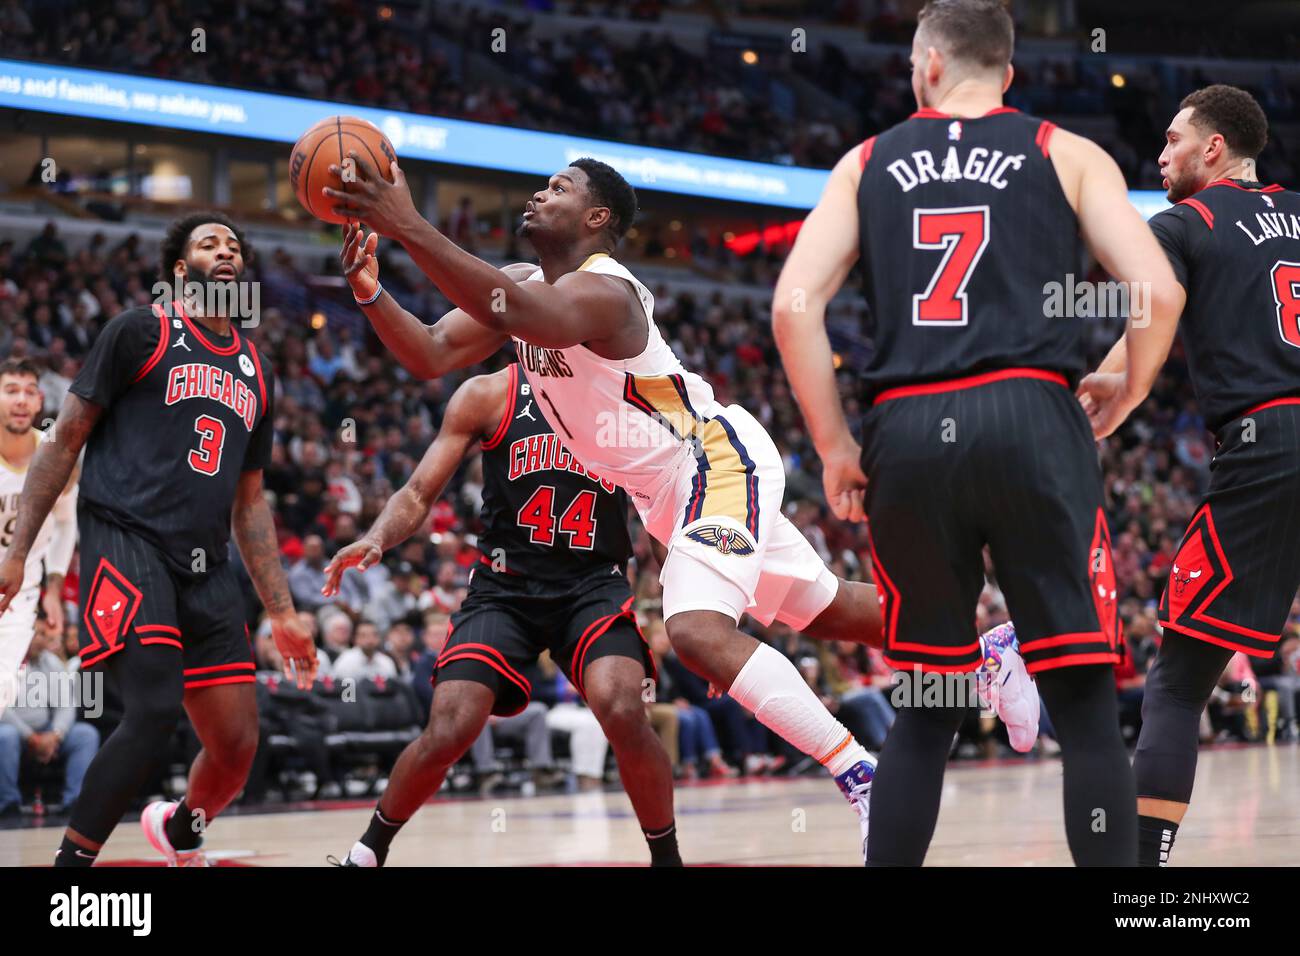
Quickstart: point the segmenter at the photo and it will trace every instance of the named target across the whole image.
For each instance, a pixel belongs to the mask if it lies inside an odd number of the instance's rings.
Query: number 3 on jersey
[[[989,241],[989,206],[981,206],[914,210],[913,248],[920,250],[944,250],[943,255],[924,292],[913,296],[913,324],[920,326],[965,326],[968,322],[966,286]]]
[[[529,540],[533,543],[550,546],[555,543],[556,520],[554,510],[554,486],[543,485],[538,487],[518,512],[517,521],[519,525],[530,529]],[[596,523],[594,512],[597,500],[595,491],[584,490],[577,495],[559,518],[559,531],[570,536],[569,547],[573,549],[592,550],[594,546]]]
[[[216,474],[219,470],[225,435],[225,427],[222,421],[211,416],[201,415],[195,421],[195,430],[199,437],[198,448],[190,451],[187,457],[190,467],[198,473],[209,476]]]

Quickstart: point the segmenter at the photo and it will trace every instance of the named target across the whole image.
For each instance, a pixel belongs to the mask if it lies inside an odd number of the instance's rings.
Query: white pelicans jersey
[[[664,618],[689,610],[712,610],[737,619],[747,612],[766,625],[776,618],[799,630],[816,617],[837,594],[837,580],[781,510],[785,481],[781,456],[762,426],[743,407],[719,405],[708,382],[685,368],[664,340],[653,319],[654,297],[625,267],[604,253],[588,257],[580,269],[619,277],[633,284],[649,324],[647,344],[640,354],[630,359],[605,359],[581,344],[562,349],[543,348],[515,339],[519,359],[540,409],[561,441],[590,475],[614,482],[628,491],[647,531],[669,549],[661,574]],[[545,281],[540,269],[524,281]]]
[[[579,270],[612,275],[630,282],[639,297],[648,323],[648,340],[642,352],[633,358],[616,360],[601,357],[582,344],[562,349],[543,348],[515,338],[519,359],[542,411],[564,444],[589,472],[618,484],[638,499],[639,509],[694,452],[695,442],[724,435],[721,429],[704,429],[705,422],[718,411],[711,385],[685,368],[665,340],[654,321],[654,296],[627,268],[604,252],[589,256]],[[524,281],[545,281],[540,268]]]
[[[32,545],[25,568],[24,589],[39,585],[42,578],[42,566],[47,557],[55,522],[59,520],[75,520],[76,494],[74,490],[60,495]],[[8,549],[17,525],[17,515],[27,468],[17,469],[0,456],[0,554]],[[34,448],[47,439],[47,433],[33,427],[31,433]],[[65,573],[65,568],[47,568],[50,573]]]

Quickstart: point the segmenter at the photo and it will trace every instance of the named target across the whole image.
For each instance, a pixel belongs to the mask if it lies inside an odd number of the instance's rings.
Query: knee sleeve
[[[1142,707],[1143,724],[1135,753],[1134,764],[1138,796],[1189,804],[1193,788],[1198,748],[1198,730],[1201,714],[1233,651],[1197,639],[1189,638],[1167,631],[1159,652],[1148,674]]]

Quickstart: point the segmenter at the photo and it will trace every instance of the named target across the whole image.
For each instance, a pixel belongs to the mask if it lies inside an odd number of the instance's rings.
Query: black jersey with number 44
[[[873,339],[874,351],[861,373],[869,392],[1009,368],[1029,367],[1059,372],[1072,380],[1083,368],[1082,322],[1052,314],[1044,303],[1051,283],[1064,284],[1082,265],[1082,246],[1077,221],[1047,151],[1055,125],[1003,106],[977,118],[957,118],[927,109],[863,143],[858,156],[863,168],[858,196],[861,266],[869,310],[865,332]]]
[[[255,347],[232,324],[230,337],[219,337],[189,317],[175,301],[170,307],[134,307],[113,318],[100,333],[70,391],[104,410],[86,445],[78,502],[98,517],[152,543],[175,570],[188,576],[227,560],[233,502],[241,473],[269,465],[273,431],[271,404],[274,384],[270,367],[264,365]]]
[[[1219,180],[1150,219],[1150,223],[1188,297],[1180,325],[1193,385],[1208,426],[1214,430],[1253,407],[1275,398],[1300,395],[1300,195],[1275,184]]]
[[[543,415],[517,363],[510,366],[506,409],[494,433],[482,443],[484,484],[481,516],[485,529],[478,542],[486,560],[498,570],[544,580],[570,580],[603,570],[611,575],[624,571],[632,550],[627,521],[628,499],[625,492],[610,482],[590,475],[562,444]]]

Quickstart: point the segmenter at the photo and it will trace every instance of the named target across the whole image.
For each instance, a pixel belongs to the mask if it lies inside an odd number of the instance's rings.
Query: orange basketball
[[[378,127],[364,119],[348,116],[335,116],[320,121],[307,130],[293,147],[290,160],[290,180],[300,204],[313,216],[325,222],[340,224],[351,221],[332,212],[333,202],[321,192],[326,186],[347,191],[350,185],[328,170],[330,165],[344,166],[349,153],[354,150],[386,179],[391,182],[390,163],[398,159],[390,141]]]

